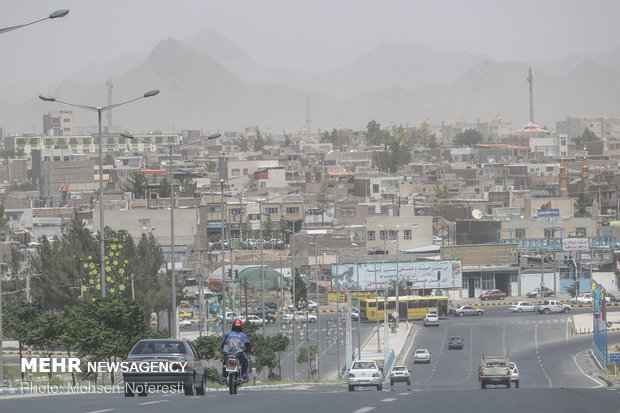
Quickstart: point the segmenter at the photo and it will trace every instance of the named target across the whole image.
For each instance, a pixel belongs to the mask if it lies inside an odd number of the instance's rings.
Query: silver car
[[[535,305],[529,302],[525,301],[521,301],[509,306],[509,310],[512,312],[534,312],[535,310]]]
[[[202,360],[193,345],[185,339],[144,339],[135,344],[124,362],[130,365],[148,365],[152,363],[161,365],[162,363],[170,367],[167,372],[165,368],[160,371],[141,371],[134,369],[122,373],[125,384],[125,397],[131,397],[136,393],[142,396],[146,396],[149,390],[164,388],[170,393],[173,389],[182,389],[185,395],[204,395],[206,390],[206,361]]]
[[[476,316],[480,316],[484,314],[484,309],[480,308],[477,308],[470,305],[462,305],[462,306],[451,309],[451,313],[455,316],[463,316],[467,315]]]

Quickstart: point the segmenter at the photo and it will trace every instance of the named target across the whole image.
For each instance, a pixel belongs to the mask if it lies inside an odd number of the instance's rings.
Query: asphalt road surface
[[[404,362],[412,371],[411,387],[401,382],[391,386],[385,384],[382,393],[371,388],[348,392],[345,384],[301,385],[256,391],[242,387],[238,395],[232,396],[224,392],[210,392],[205,396],[185,396],[177,394],[150,394],[146,397],[125,398],[122,394],[74,394],[10,396],[0,398],[0,411],[12,412],[25,411],[104,413],[109,412],[128,412],[213,411],[230,411],[287,413],[324,412],[350,413],[431,411],[436,412],[516,412],[529,411],[552,412],[587,412],[600,411],[620,413],[620,389],[605,387],[588,375],[585,352],[592,343],[592,335],[571,336],[570,316],[550,314],[509,313],[506,308],[491,308],[481,318],[476,316],[441,319],[439,327],[422,327],[420,322],[416,321],[416,332],[411,342]],[[489,386],[486,390],[482,390],[477,379],[477,369],[481,354],[496,355],[509,352],[511,360],[517,362],[520,372],[520,388],[507,389],[503,386]],[[430,364],[413,364],[411,354],[417,348],[428,348],[433,356]],[[327,334],[322,334],[324,365],[335,359],[334,344],[327,341]],[[447,350],[447,341],[451,335],[461,335],[465,340],[464,350]],[[362,323],[362,341],[366,338],[373,324]],[[620,332],[609,332],[610,341],[620,342]],[[322,317],[321,331],[329,330],[328,317]],[[316,339],[316,324],[309,328],[311,342]],[[304,369],[298,369],[298,379],[303,379]],[[352,339],[356,343],[355,330]],[[286,369],[293,368],[289,362]]]

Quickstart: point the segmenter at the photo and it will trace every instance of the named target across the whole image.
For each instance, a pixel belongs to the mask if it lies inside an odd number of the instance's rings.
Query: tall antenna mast
[[[112,105],[113,83],[112,79],[108,78],[105,82],[107,87],[108,97],[108,105]],[[110,132],[111,130],[113,125],[112,110],[108,110],[107,112],[108,126]]]
[[[310,136],[311,123],[310,104],[310,98],[311,97],[307,96],[306,121],[307,137],[309,140]]]
[[[534,124],[535,121],[534,116],[534,79],[532,69],[530,66],[529,71],[529,75],[527,79],[529,83],[530,101],[530,123]]]

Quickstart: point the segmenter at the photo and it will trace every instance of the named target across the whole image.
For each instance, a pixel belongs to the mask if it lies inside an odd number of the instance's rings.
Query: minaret
[[[581,173],[582,181],[582,189],[584,193],[590,193],[589,175],[587,161],[587,156],[584,156],[583,158],[582,175]]]
[[[535,123],[534,116],[534,79],[532,69],[533,68],[529,68],[529,75],[527,79],[529,83],[530,103],[530,123],[534,124]]]
[[[561,161],[561,163],[559,173],[559,197],[563,198],[567,198],[569,197],[568,188],[568,176],[566,172],[566,168],[564,163],[564,159],[562,156]]]

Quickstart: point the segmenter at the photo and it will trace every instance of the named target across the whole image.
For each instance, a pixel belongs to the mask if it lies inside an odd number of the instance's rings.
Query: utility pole
[[[293,380],[296,381],[296,362],[295,357],[296,349],[295,345],[296,327],[296,316],[295,318],[296,310],[296,294],[295,287],[296,283],[295,264],[295,222],[293,219],[292,225],[291,258],[291,264],[292,286],[293,316],[291,321],[293,325],[292,339],[293,351],[292,355],[293,367]]]
[[[221,247],[221,258],[222,292],[222,298],[221,302],[222,310],[222,333],[225,334],[226,330],[226,278],[224,261],[225,253],[224,243],[225,239],[225,230],[224,226],[225,216],[224,193],[224,180],[220,178],[221,200],[221,237],[220,241]]]
[[[317,324],[317,377],[317,381],[320,381],[320,357],[321,351],[320,316],[319,282],[320,274],[318,260],[318,248],[317,239],[318,235],[314,234],[315,248],[315,256],[316,278],[316,302]]]
[[[357,334],[358,356],[358,360],[361,360],[361,335],[360,331],[361,327],[360,314],[361,310],[360,291],[359,276],[359,272],[358,255],[359,247],[355,246],[355,259],[356,273],[357,295],[358,306],[357,329]],[[351,310],[352,304],[349,307],[349,313]],[[351,318],[349,314],[349,319]]]

